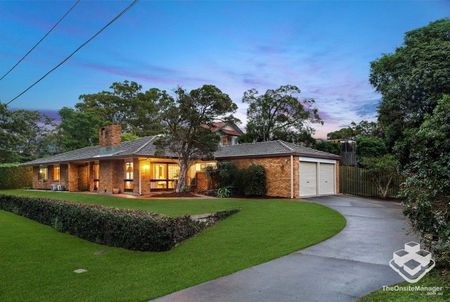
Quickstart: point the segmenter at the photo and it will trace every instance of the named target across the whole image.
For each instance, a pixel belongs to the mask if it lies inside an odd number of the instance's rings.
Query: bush
[[[32,183],[32,168],[30,167],[21,166],[18,164],[0,164],[0,189],[14,189],[18,188],[31,187]]]
[[[206,223],[193,220],[189,216],[174,218],[163,216],[158,214],[140,210],[132,210],[111,208],[97,205],[84,204],[55,200],[4,195],[0,195],[0,209],[12,212],[52,227],[59,231],[68,233],[89,241],[101,244],[133,250],[148,251],[164,251],[170,249],[180,242],[194,235],[206,227]]]
[[[260,165],[252,164],[247,168],[241,170],[240,173],[241,182],[240,184],[241,190],[245,196],[264,196],[266,193],[266,176],[264,167]]]
[[[222,187],[224,188],[219,188],[217,191],[217,197],[222,198],[227,198],[231,197],[231,189],[227,187]]]
[[[248,168],[240,169],[232,162],[222,162],[218,164],[217,169],[208,171],[209,174],[214,184],[219,188],[217,191],[217,196],[223,198],[232,195],[258,196],[262,196],[266,194],[266,178],[264,166],[253,164],[251,164]]]

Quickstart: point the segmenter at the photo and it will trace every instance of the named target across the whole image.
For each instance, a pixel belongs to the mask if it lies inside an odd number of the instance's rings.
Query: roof
[[[321,151],[295,144],[279,140],[275,141],[272,141],[231,145],[222,146],[215,154],[215,158],[220,159],[238,157],[261,157],[287,155],[293,155],[316,158],[335,159],[340,159],[340,156],[330,153]]]
[[[212,132],[222,132],[226,134],[232,135],[239,136],[243,134],[242,130],[238,127],[235,123],[227,121],[228,122],[220,121],[215,121],[211,126],[210,128]],[[226,129],[226,127],[230,127],[234,129]]]
[[[25,163],[25,165],[33,165],[75,161],[88,160],[97,160],[103,158],[119,158],[137,156],[154,156],[157,149],[153,143],[157,136],[147,136],[135,140],[122,142],[118,147],[103,147],[99,145],[82,148],[59,154],[31,161]],[[166,157],[170,157],[174,154],[166,154]]]
[[[123,158],[136,156],[175,157],[175,155],[167,152],[164,155],[156,154],[157,148],[154,143],[157,136],[147,136],[135,140],[123,142],[117,147],[109,147],[95,146],[87,147],[31,161],[24,163],[24,165],[36,165],[75,161],[92,160],[96,160],[110,158]],[[339,156],[294,144],[282,141],[268,141],[270,142],[249,143],[225,146],[221,147],[214,155],[216,159],[238,157],[262,157],[284,155],[296,155],[308,157],[320,158],[339,159]]]

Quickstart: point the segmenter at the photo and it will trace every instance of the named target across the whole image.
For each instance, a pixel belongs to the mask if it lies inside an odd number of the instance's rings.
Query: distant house
[[[173,190],[178,179],[180,169],[175,155],[167,151],[162,157],[154,144],[157,136],[144,137],[131,141],[121,142],[121,125],[111,125],[99,129],[99,145],[79,149],[25,163],[33,168],[33,180],[32,185],[34,189],[61,189],[75,192],[86,191],[109,194],[116,193],[125,193],[139,195],[145,195],[155,191]],[[205,171],[207,166],[215,166],[218,161],[228,161],[236,163],[240,167],[246,167],[253,163],[263,165],[266,171],[267,196],[293,198],[308,196],[337,194],[339,186],[339,156],[298,145],[281,141],[275,141],[256,143],[236,144],[236,139],[243,132],[233,125],[218,123],[212,130],[221,137],[219,150],[215,152],[213,160],[198,160],[189,169],[187,182],[189,186],[195,178],[196,189],[200,191],[207,189]]]
[[[238,143],[238,137],[243,134],[243,132],[236,124],[231,122],[218,121],[216,122],[215,122],[211,128],[211,131],[217,133],[220,138],[219,143],[219,145],[223,146],[230,145],[234,145]]]

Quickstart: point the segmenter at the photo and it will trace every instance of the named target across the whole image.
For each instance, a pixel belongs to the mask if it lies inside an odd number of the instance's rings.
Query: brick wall
[[[234,162],[239,168],[245,168],[252,164],[252,163],[264,166],[266,173],[266,178],[267,196],[274,197],[282,197],[291,198],[291,159],[289,155],[284,157],[261,158],[247,159],[238,159],[222,160],[225,161]],[[298,159],[294,159],[294,198],[298,197]]]
[[[210,183],[209,179],[206,173],[204,172],[196,172],[196,180],[197,182],[195,191],[200,193],[203,192],[207,191],[209,189]]]

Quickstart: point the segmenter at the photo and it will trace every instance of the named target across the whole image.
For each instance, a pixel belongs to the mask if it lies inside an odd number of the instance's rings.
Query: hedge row
[[[19,166],[18,164],[2,164],[0,167],[0,189],[14,189],[18,188],[31,187],[32,183],[32,168],[30,167]]]
[[[12,212],[50,226],[61,232],[65,232],[96,243],[133,250],[148,251],[164,251],[170,249],[180,242],[194,235],[206,227],[208,223],[193,220],[190,216],[173,218],[146,211],[111,208],[97,205],[85,204],[56,200],[4,195],[0,195],[0,209]],[[223,218],[234,213],[230,211],[224,211],[211,216],[215,218]]]

